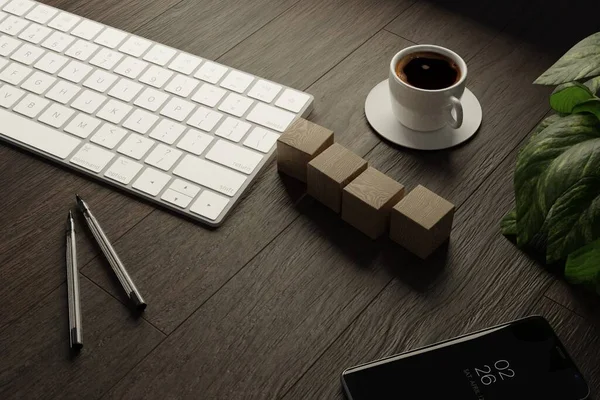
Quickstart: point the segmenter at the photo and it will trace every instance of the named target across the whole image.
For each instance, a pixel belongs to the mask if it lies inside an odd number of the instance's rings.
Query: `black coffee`
[[[399,61],[396,67],[396,75],[403,81],[415,87],[428,90],[434,90],[443,89],[452,86],[460,80],[461,76],[460,69],[453,60],[443,55],[433,52],[421,52],[409,54]]]

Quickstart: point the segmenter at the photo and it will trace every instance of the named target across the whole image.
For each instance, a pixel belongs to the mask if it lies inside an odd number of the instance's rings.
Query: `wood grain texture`
[[[382,173],[373,168],[369,167],[354,180],[344,187],[342,197],[342,212],[341,216],[343,220],[361,231],[374,240],[388,231],[389,224],[390,212],[392,208],[404,195],[404,186]]]
[[[595,318],[595,316],[599,315],[600,307],[600,297],[594,291],[581,286],[575,286],[568,284],[565,280],[561,279],[555,281],[552,286],[550,286],[545,294],[547,297],[575,313],[585,318]]]
[[[454,205],[421,185],[418,185],[391,209],[390,238],[422,259],[429,257],[440,245],[450,237],[455,209]]]
[[[334,143],[315,158],[309,162],[307,170],[307,193],[337,213],[341,212],[341,205],[342,191],[345,186],[363,172],[368,166],[367,162],[359,156],[338,143]]]
[[[67,297],[66,284],[61,285],[9,328],[0,333],[0,346],[2,353],[0,360],[0,398],[5,399],[58,399],[77,398],[98,399],[160,342],[164,336],[142,319],[133,318],[129,310],[88,280],[82,277],[81,284],[84,347],[78,356],[73,356],[69,351]]]
[[[306,175],[308,163],[327,148],[333,144],[334,140],[334,133],[330,130],[313,123],[307,120],[300,118],[291,124],[281,136],[277,139],[277,163],[278,171],[284,173],[301,181],[306,183]]]

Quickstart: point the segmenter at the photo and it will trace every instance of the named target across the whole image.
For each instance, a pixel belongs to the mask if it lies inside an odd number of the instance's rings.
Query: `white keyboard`
[[[30,0],[0,0],[0,138],[212,226],[218,226],[273,154],[277,137],[298,117],[308,115],[312,108],[312,96],[225,66]]]

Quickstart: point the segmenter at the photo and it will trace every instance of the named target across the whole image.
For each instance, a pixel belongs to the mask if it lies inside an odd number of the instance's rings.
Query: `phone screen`
[[[344,372],[343,379],[349,397],[353,400],[405,399],[434,400],[446,399],[459,400],[516,400],[520,399],[569,400],[581,400],[587,397],[589,390],[581,375],[547,321],[540,317],[531,317],[504,325],[412,352],[350,369]]]

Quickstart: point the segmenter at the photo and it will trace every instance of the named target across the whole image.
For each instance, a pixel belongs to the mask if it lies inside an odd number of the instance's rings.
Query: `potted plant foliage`
[[[501,228],[504,235],[514,237],[518,247],[541,254],[547,265],[563,267],[566,279],[573,284],[584,284],[591,287],[600,295],[600,97],[600,32],[584,39],[572,48],[533,83],[544,85],[557,85],[550,97],[550,105],[557,113],[543,120],[533,131],[528,141],[519,152],[514,175],[515,207],[502,221]]]

